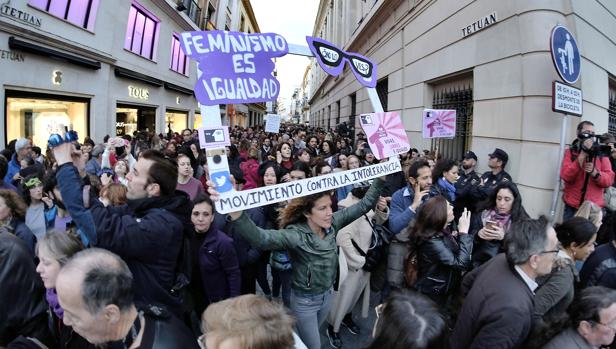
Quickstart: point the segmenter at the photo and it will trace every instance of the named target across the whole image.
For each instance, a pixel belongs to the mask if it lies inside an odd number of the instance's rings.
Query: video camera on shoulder
[[[589,132],[583,132],[578,134],[578,150],[586,152],[591,158],[598,156],[600,157],[605,156],[609,156],[611,152],[611,148],[610,145],[603,143],[602,137]],[[589,139],[593,139],[592,147],[588,148],[583,146],[584,142]]]

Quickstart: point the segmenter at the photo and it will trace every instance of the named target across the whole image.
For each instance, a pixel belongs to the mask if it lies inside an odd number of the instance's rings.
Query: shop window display
[[[169,111],[169,109],[166,113],[166,130],[168,133],[170,129],[172,133],[175,132],[181,133],[185,129],[187,128],[188,122],[188,112],[174,111]]]
[[[32,137],[33,143],[45,149],[50,134],[58,132],[63,126],[71,126],[82,138],[88,135],[87,128],[88,114],[89,104],[87,100],[81,101],[62,100],[61,98],[55,99],[31,98],[7,97],[7,113],[6,124],[7,142],[22,137]]]

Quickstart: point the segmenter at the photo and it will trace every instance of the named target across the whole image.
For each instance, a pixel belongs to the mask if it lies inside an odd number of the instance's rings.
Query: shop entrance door
[[[127,134],[132,136],[135,131],[141,131],[154,132],[156,128],[156,108],[152,107],[137,106],[131,105],[118,104],[116,111],[116,134],[119,136]]]

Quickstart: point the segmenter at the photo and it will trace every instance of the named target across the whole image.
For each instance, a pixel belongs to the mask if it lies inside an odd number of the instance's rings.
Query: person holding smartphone
[[[497,254],[503,251],[503,241],[511,225],[525,218],[529,217],[522,205],[522,199],[516,185],[512,182],[502,182],[497,186],[488,199],[479,206],[478,210],[479,214],[474,215],[471,225],[470,232],[475,238],[473,254],[473,266],[476,267],[486,262]]]

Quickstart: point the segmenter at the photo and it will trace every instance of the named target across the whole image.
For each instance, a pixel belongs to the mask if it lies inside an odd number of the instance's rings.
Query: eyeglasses
[[[383,312],[384,304],[380,304],[375,307],[375,311],[377,319],[381,316]]]
[[[605,324],[601,322],[599,322],[591,321],[597,324],[602,325],[606,327],[611,330],[616,331],[616,321],[613,321],[613,322],[609,324]]]
[[[323,39],[307,36],[306,39],[310,49],[317,59],[322,69],[332,76],[337,76],[344,70],[344,61],[348,62],[357,80],[364,85],[372,88],[376,86],[376,67],[368,58],[358,54],[346,52],[340,49],[333,44]]]
[[[199,346],[201,349],[207,349],[206,340],[206,335],[205,333],[201,335],[197,338]]]
[[[549,254],[553,253],[556,254],[560,251],[557,249],[553,250],[543,251],[539,253],[541,254]]]

